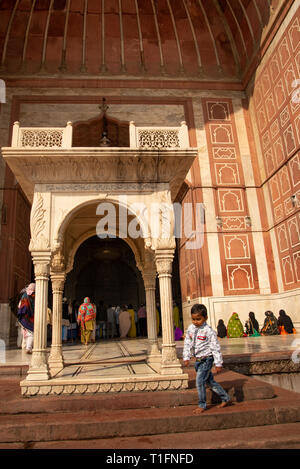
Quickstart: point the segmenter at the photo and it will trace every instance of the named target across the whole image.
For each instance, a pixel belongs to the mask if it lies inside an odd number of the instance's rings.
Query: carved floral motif
[[[22,395],[31,396],[40,394],[45,395],[54,394],[58,395],[63,394],[81,394],[117,392],[141,392],[171,390],[186,389],[188,386],[188,379],[178,379],[174,380],[167,379],[165,380],[149,381],[110,383],[96,383],[85,385],[74,384],[50,385],[48,383],[44,386],[21,386]]]

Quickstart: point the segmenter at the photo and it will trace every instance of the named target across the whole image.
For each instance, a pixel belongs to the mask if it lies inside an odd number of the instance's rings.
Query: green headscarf
[[[244,333],[243,325],[242,324],[237,313],[233,313],[230,319],[229,320],[227,328],[227,333],[229,338],[234,338],[243,337]]]

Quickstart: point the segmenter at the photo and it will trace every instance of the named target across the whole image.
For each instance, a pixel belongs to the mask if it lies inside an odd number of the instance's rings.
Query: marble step
[[[34,414],[0,415],[0,443],[37,442],[129,437],[205,431],[257,427],[300,422],[300,394],[276,388],[276,397],[271,399],[237,402],[230,406],[221,409],[212,404],[202,415],[193,415],[194,405],[188,405],[175,407],[120,410],[108,410],[101,407],[96,411],[42,413]],[[84,408],[84,400],[82,402]]]
[[[106,460],[107,456],[123,454],[121,450],[134,449],[137,456],[141,454],[143,459],[145,456],[151,462],[149,454],[153,454],[155,449],[155,454],[160,450],[171,450],[167,452],[173,454],[175,450],[184,449],[186,454],[195,454],[195,450],[210,449],[300,449],[300,422],[282,424],[257,426],[240,429],[240,428],[180,433],[161,434],[125,437],[73,440],[47,441],[4,443],[0,443],[0,449],[42,449],[53,450],[66,449],[70,450],[75,449],[89,449],[114,450],[107,453],[105,451],[100,453],[102,460]],[[202,457],[200,453],[196,453],[196,456]]]
[[[101,409],[106,410],[155,408],[175,407],[189,405],[197,405],[197,392],[195,386],[195,374],[193,370],[189,368],[189,389],[178,391],[167,391],[124,393],[111,393],[85,394],[84,396],[79,394],[52,396],[35,396],[26,398],[21,396],[19,381],[15,380],[2,380],[0,387],[0,414],[36,413],[67,412],[72,412],[91,411]],[[273,386],[267,383],[262,382],[235,372],[225,370],[225,371],[215,377],[229,394],[232,400],[235,402],[270,399],[276,395]],[[207,402],[210,404],[218,401],[218,397],[212,393],[210,389],[207,389]]]

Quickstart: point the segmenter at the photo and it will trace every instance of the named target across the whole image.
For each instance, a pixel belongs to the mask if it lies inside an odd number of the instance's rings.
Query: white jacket
[[[188,327],[184,343],[183,354],[183,361],[189,360],[193,355],[197,358],[203,358],[212,355],[214,359],[215,366],[220,367],[223,365],[223,360],[220,345],[218,341],[216,332],[205,322],[202,326],[198,327],[192,324]]]

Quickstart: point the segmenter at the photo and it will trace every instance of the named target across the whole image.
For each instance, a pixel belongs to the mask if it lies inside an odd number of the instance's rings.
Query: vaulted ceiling
[[[214,80],[240,80],[250,66],[261,46],[262,38],[286,0],[1,0],[0,5],[0,65],[2,72],[17,74],[52,74],[134,77],[170,77],[195,79],[208,78]]]

